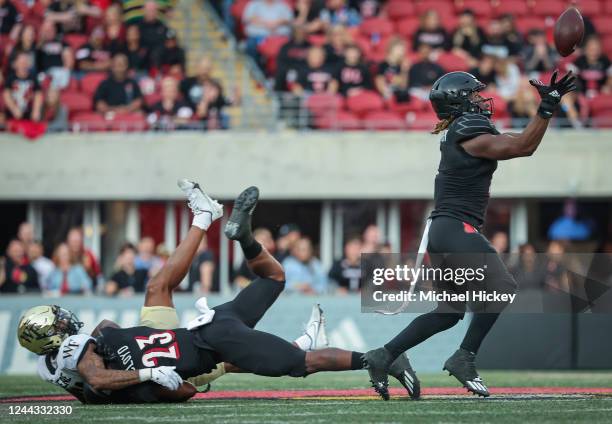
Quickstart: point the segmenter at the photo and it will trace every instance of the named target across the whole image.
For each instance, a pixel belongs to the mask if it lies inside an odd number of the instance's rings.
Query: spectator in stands
[[[56,296],[70,294],[87,294],[91,293],[93,285],[92,280],[80,263],[73,263],[71,260],[70,250],[66,243],[62,243],[56,247],[53,256],[53,261],[55,265],[55,269],[50,274],[44,285],[45,292]]]
[[[348,239],[344,246],[344,257],[334,262],[329,272],[329,278],[337,283],[338,289],[337,293],[344,294],[351,292],[359,291],[361,279],[361,253],[362,243],[360,237],[353,237]]]
[[[563,209],[563,215],[556,219],[552,224],[548,230],[548,238],[551,240],[560,240],[583,241],[589,239],[593,229],[590,221],[578,218],[578,208],[575,199],[569,199],[565,201]]]
[[[522,79],[517,94],[508,103],[509,112],[512,119],[512,128],[520,128],[524,126],[528,120],[536,115],[540,100],[539,97],[527,79]]]
[[[125,28],[123,24],[123,19],[121,7],[119,4],[115,3],[109,6],[105,11],[104,16],[104,26],[103,26],[106,38],[105,41],[105,45],[112,54],[116,54],[122,50],[125,39]]]
[[[377,225],[372,224],[367,226],[363,233],[362,238],[363,242],[361,248],[361,253],[377,253],[380,249],[382,245],[382,241],[381,237],[380,230]]]
[[[546,262],[544,267],[545,271],[544,276],[544,290],[555,292],[560,290],[566,292],[569,290],[569,278],[567,270],[564,264],[565,247],[558,241],[551,241],[548,246],[546,254]]]
[[[508,252],[509,243],[508,238],[508,234],[504,231],[497,231],[490,237],[491,244],[495,250],[500,256]]]
[[[375,84],[378,91],[386,100],[395,97],[396,102],[408,102],[410,99],[408,88],[408,82],[410,66],[410,62],[406,56],[406,44],[404,40],[398,38],[391,41],[388,46],[385,60],[379,65],[375,79]]]
[[[541,289],[544,283],[544,279],[545,271],[538,259],[537,253],[533,245],[527,243],[519,246],[519,256],[518,263],[510,269],[511,274],[514,276],[521,289]]]
[[[129,69],[135,71],[138,73],[145,73],[150,67],[150,56],[148,50],[142,46],[140,39],[140,30],[139,26],[132,24],[127,27],[126,32],[126,39],[125,44],[120,52],[127,56],[128,60]]]
[[[296,12],[294,22],[295,25],[303,26],[306,33],[310,34],[320,32],[323,30],[323,24],[320,18],[320,16],[325,4],[325,0],[297,0],[295,6]]]
[[[469,70],[477,79],[487,86],[487,89],[494,89],[496,78],[496,64],[497,60],[496,56],[489,54],[483,54],[478,62],[477,66]]]
[[[71,262],[74,264],[81,264],[92,281],[94,287],[97,285],[98,277],[102,274],[98,260],[93,252],[89,249],[85,247],[83,239],[83,233],[81,227],[75,227],[70,229],[67,235],[66,242],[70,252]]]
[[[434,10],[428,10],[423,14],[421,15],[419,27],[413,37],[413,51],[418,51],[421,45],[428,45],[433,49],[444,50],[448,48],[449,42],[448,34],[442,26],[439,14]]]
[[[344,61],[344,56],[346,48],[349,44],[352,44],[352,40],[347,31],[346,27],[340,25],[336,25],[329,28],[327,32],[327,39],[324,47],[326,55],[325,60],[326,64],[333,67],[338,66]]]
[[[586,42],[583,50],[583,54],[577,58],[573,64],[573,69],[577,75],[581,92],[588,97],[593,97],[601,93],[608,93],[612,92],[612,70],[611,63],[608,57],[602,50],[601,39],[597,36],[591,36]]]
[[[140,111],[142,106],[142,95],[139,87],[136,81],[128,77],[128,60],[126,55],[120,53],[115,55],[112,59],[111,64],[111,72],[108,78],[102,81],[96,90],[94,97],[94,102],[96,111],[103,114],[114,113],[131,113]]]
[[[477,25],[474,13],[471,9],[465,9],[459,16],[458,25],[452,36],[452,46],[454,52],[470,60],[473,65],[476,59],[480,58],[482,45],[484,44],[486,37],[483,30]]]
[[[362,55],[358,46],[354,45],[349,45],[345,52],[345,60],[343,64],[339,66],[333,78],[338,82],[338,91],[345,97],[357,94],[363,90],[370,90],[373,88],[371,75],[367,67],[362,60]]]
[[[78,49],[75,54],[75,58],[77,62],[77,68],[81,71],[88,72],[92,71],[103,72],[110,70],[111,60],[111,52],[105,43],[105,35],[104,30],[100,25],[92,30],[89,39],[89,41]]]
[[[184,75],[186,59],[184,49],[179,46],[176,32],[170,29],[166,31],[164,45],[157,51],[157,55],[155,59],[155,67],[159,69],[164,75],[173,75],[180,78]]]
[[[284,259],[290,255],[291,250],[295,244],[302,236],[300,228],[294,223],[289,223],[291,224],[286,224],[280,227],[277,240],[276,241],[276,257],[278,261],[282,263]]]
[[[47,124],[47,132],[57,132],[66,131],[68,128],[68,124],[69,112],[67,107],[61,102],[60,91],[56,89],[49,89],[44,100],[44,119]]]
[[[33,225],[29,222],[25,221],[20,224],[18,228],[17,235],[17,239],[22,242],[27,256],[31,245],[35,243],[35,238],[34,229]]]
[[[211,58],[206,55],[199,60],[197,67],[197,72],[195,76],[189,77],[182,80],[180,84],[180,90],[183,97],[190,105],[194,110],[204,97],[204,84],[208,82],[213,82],[212,72],[213,66]]]
[[[5,276],[5,280],[0,287],[0,293],[14,293],[37,292],[40,290],[37,271],[27,262],[23,243],[16,239],[10,242],[6,251],[6,261],[4,266]]]
[[[30,265],[36,270],[38,276],[38,280],[41,286],[44,287],[49,277],[55,268],[54,262],[50,259],[44,256],[44,251],[42,243],[39,241],[33,241],[26,250]]]
[[[161,267],[160,260],[155,253],[156,246],[153,237],[143,237],[138,244],[137,249],[137,255],[134,260],[135,268],[139,270],[145,270],[150,277],[154,274],[153,270],[159,269]]]
[[[323,93],[325,92],[333,94],[337,92],[338,83],[333,76],[333,67],[325,64],[325,51],[322,47],[314,46],[309,49],[307,57],[307,63],[305,68],[298,71],[298,77],[296,82],[291,89],[294,94],[299,96],[305,93]]]
[[[227,129],[229,125],[228,117],[223,113],[223,109],[231,103],[230,99],[224,96],[223,90],[221,86],[217,81],[211,79],[206,81],[202,85],[202,89],[203,95],[195,109],[195,116],[203,125],[203,129]]]
[[[491,55],[497,57],[512,57],[520,53],[520,47],[515,46],[504,31],[501,23],[499,19],[490,19],[487,32],[486,42],[483,44],[482,49],[483,54]]]
[[[16,39],[20,30],[20,26],[22,21],[22,17],[15,6],[13,5],[12,0],[0,0],[0,36],[4,36],[9,37],[14,40]]]
[[[293,25],[292,34],[290,40],[285,44],[281,48],[276,59],[277,67],[275,78],[275,91],[290,91],[289,86],[296,81],[298,69],[303,68],[306,64],[306,57],[311,44],[307,39],[306,29],[304,25]]]
[[[37,75],[38,71],[37,64],[36,32],[36,30],[34,26],[30,24],[24,24],[21,28],[16,44],[11,50],[8,56],[8,64],[14,63],[14,61],[19,53],[23,53],[29,55],[31,66],[30,71],[32,75]]]
[[[314,255],[311,240],[305,237],[298,240],[292,248],[291,253],[282,263],[285,272],[286,280],[286,291],[291,292],[296,292],[304,294],[321,294],[325,292],[327,288],[327,278],[325,273],[319,260]]]
[[[340,25],[346,27],[354,27],[360,25],[362,18],[358,11],[348,5],[346,0],[327,0],[325,6],[321,11],[319,16],[324,28],[328,28],[332,26]]]
[[[12,64],[13,72],[9,74],[4,84],[3,97],[5,108],[9,119],[22,120],[28,120],[37,122],[42,119],[43,95],[41,88],[36,77],[30,72],[31,66],[29,53],[22,52],[17,54]]]
[[[258,45],[267,38],[274,35],[289,35],[290,31],[290,24],[293,18],[293,14],[291,10],[283,0],[251,0],[244,11],[242,18],[244,26],[244,30],[247,37],[247,43],[246,50],[249,55],[259,61],[259,55],[257,49]]]
[[[135,265],[136,251],[133,245],[128,243],[121,248],[119,256],[116,265],[117,270],[106,284],[105,289],[105,293],[110,296],[120,295],[123,296],[130,296],[135,292],[140,293],[144,292],[148,278],[146,269],[137,269]]]
[[[253,238],[263,246],[267,251],[273,255],[275,255],[276,249],[275,243],[271,232],[266,228],[258,228],[253,231]],[[242,288],[246,287],[256,276],[250,269],[246,260],[243,260],[234,278],[234,283],[237,287]]]
[[[209,249],[206,234],[202,239],[202,240],[198,248],[197,253],[192,262],[189,273],[189,291],[204,295],[210,293],[213,289],[213,278],[215,270],[215,256],[213,251]]]
[[[142,46],[147,50],[150,55],[154,56],[157,54],[156,50],[160,48],[164,43],[167,30],[166,26],[159,17],[159,7],[156,0],[148,0],[144,3],[142,20],[138,23],[140,31],[140,41]]]
[[[524,44],[523,38],[517,28],[516,28],[514,15],[510,14],[504,14],[499,17],[499,22],[501,29],[501,34],[503,38],[504,42],[507,47],[509,51],[509,55],[513,57],[518,56]]]
[[[164,77],[161,82],[161,99],[152,107],[147,120],[150,126],[157,129],[168,130],[185,128],[193,115],[193,111],[187,102],[179,98],[178,82],[172,77]]]
[[[53,0],[49,5],[44,17],[54,23],[57,30],[60,34],[73,33],[84,33],[86,30],[87,19],[97,19],[102,16],[102,12],[99,7],[91,5],[86,1],[77,2],[68,0]]]
[[[517,94],[521,80],[521,74],[517,65],[507,55],[505,56],[500,51],[496,61],[495,76],[496,74],[495,84],[497,93],[505,99],[510,101]]]
[[[523,48],[521,53],[524,69],[526,73],[537,73],[546,72],[554,70],[559,57],[555,50],[548,44],[545,32],[541,29],[532,29],[527,36],[527,43]]]
[[[413,94],[424,99],[428,99],[430,88],[436,80],[447,72],[439,65],[433,61],[434,50],[431,45],[424,43],[418,47],[418,59],[411,67],[409,73],[409,85],[411,94]]]
[[[62,39],[57,33],[56,28],[52,21],[47,19],[43,23],[40,29],[37,64],[38,71],[47,73],[52,78],[52,87],[56,89],[63,89],[69,84],[71,71],[74,67],[74,59],[72,49]]]

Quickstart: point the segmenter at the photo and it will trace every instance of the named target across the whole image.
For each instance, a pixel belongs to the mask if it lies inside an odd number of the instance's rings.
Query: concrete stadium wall
[[[478,360],[478,367],[492,369],[612,369],[612,339],[608,336],[612,323],[612,314],[583,314],[573,317],[568,314],[524,314],[508,313],[503,315],[483,344]],[[328,335],[332,346],[353,350],[363,351],[383,345],[415,318],[416,314],[401,314],[394,316],[360,313],[360,296],[321,296],[316,298],[286,294],[281,296],[256,328],[273,333],[291,341],[300,334],[314,302],[320,302],[325,311]],[[0,297],[0,373],[31,374],[36,373],[36,356],[23,349],[16,340],[16,329],[20,315],[28,308],[43,303],[55,303],[74,311],[85,324],[84,331],[90,332],[101,319],[110,319],[125,327],[136,325],[143,300],[141,296],[125,299],[66,297],[61,299],[44,299],[38,296]],[[457,349],[471,320],[467,317],[454,327],[433,337],[408,352],[417,372],[440,372],[444,361]],[[197,315],[193,306],[196,298],[189,295],[176,295],[175,304],[184,325]],[[218,296],[209,296],[209,303],[212,307],[229,299]]]
[[[177,178],[186,176],[199,180],[213,195],[222,199],[231,198],[246,185],[256,184],[262,187],[263,198],[270,199],[427,199],[432,197],[433,180],[439,158],[437,137],[426,133],[368,132],[349,133],[287,132],[278,133],[202,132],[160,133],[77,133],[48,135],[33,143],[12,135],[0,134],[0,200],[168,200],[181,198],[174,184]],[[612,155],[612,131],[550,131],[535,156],[500,163],[491,193],[497,197],[612,197],[612,179],[609,174]]]

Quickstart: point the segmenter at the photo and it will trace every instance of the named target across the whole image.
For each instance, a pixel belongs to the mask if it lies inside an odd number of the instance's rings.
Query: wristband
[[[559,104],[552,104],[548,102],[544,101],[542,101],[539,106],[537,112],[539,116],[545,119],[550,119],[555,111],[558,105]]]
[[[150,368],[146,368],[142,369],[139,369],[138,372],[139,376],[139,380],[142,382],[148,381],[152,379],[152,369]]]

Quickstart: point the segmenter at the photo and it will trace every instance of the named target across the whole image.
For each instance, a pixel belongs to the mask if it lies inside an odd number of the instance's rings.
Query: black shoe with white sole
[[[490,394],[487,387],[481,377],[479,376],[475,366],[475,354],[464,349],[458,349],[445,363],[443,369],[449,372],[449,375],[453,376],[470,392],[479,396],[488,397]]]
[[[418,400],[420,397],[420,382],[415,372],[412,367],[406,354],[400,354],[391,365],[389,369],[389,374],[398,380],[406,390],[411,399]]]
[[[385,401],[389,400],[388,381],[388,376],[390,367],[393,361],[391,354],[384,348],[379,348],[366,352],[363,356],[365,366],[368,371],[373,388],[381,397]]]
[[[240,193],[234,202],[232,212],[225,226],[224,231],[225,235],[230,239],[239,241],[251,238],[251,216],[257,204],[259,196],[259,188],[252,186]]]

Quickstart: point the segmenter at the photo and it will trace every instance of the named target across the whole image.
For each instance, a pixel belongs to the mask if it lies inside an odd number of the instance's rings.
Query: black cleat
[[[236,199],[234,203],[231,215],[226,224],[224,230],[225,235],[230,239],[235,240],[240,240],[250,236],[251,230],[251,216],[257,204],[259,196],[259,188],[252,186],[243,191]]]
[[[490,396],[488,389],[476,370],[475,365],[475,354],[464,349],[458,349],[445,363],[443,369],[447,371],[458,380],[459,380],[468,391],[480,396],[486,397]]]
[[[389,369],[389,374],[398,380],[407,391],[408,395],[414,400],[418,400],[420,397],[420,382],[415,372],[412,367],[406,354],[401,354],[391,365]]]
[[[366,352],[363,356],[364,365],[368,371],[373,388],[385,401],[389,401],[388,380],[388,375],[390,366],[392,362],[391,354],[384,348],[379,348]]]

